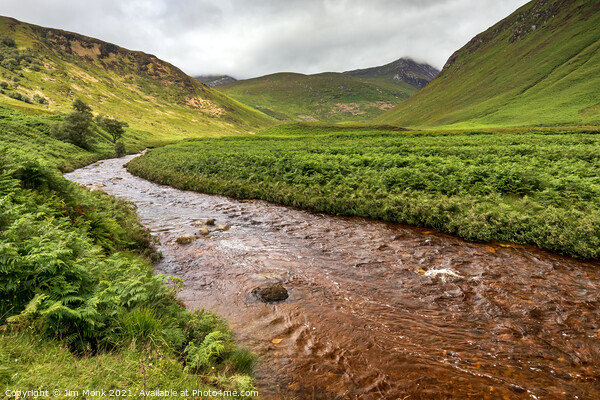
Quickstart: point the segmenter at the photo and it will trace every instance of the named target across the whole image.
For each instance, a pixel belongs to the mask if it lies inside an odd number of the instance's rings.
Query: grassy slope
[[[52,125],[59,123],[63,117],[59,115],[53,116],[43,115],[29,116],[13,109],[0,106],[0,149],[6,149],[20,159],[24,158],[36,160],[51,167],[55,167],[62,171],[69,171],[96,161],[102,158],[114,157],[114,146],[108,137],[98,133],[94,135],[96,141],[93,152],[87,151],[72,144],[57,140],[49,134]],[[133,129],[129,129],[123,138],[128,152],[135,152],[158,143],[162,143],[164,139],[158,141],[148,132]]]
[[[13,38],[20,52],[30,51],[41,67],[25,66],[13,71],[0,66],[0,80],[9,84],[5,95],[0,95],[0,104],[19,109],[28,113],[44,113],[48,114],[67,111],[76,97],[90,104],[95,112],[111,117],[127,121],[132,128],[141,131],[151,132],[155,140],[173,140],[179,137],[228,134],[253,131],[273,123],[269,117],[239,103],[189,77],[172,65],[145,53],[130,51],[111,44],[77,34],[28,24],[0,16],[0,36]],[[30,97],[37,93],[49,99],[49,106],[30,105],[7,96],[12,90]],[[13,85],[16,78],[18,85]]]
[[[129,163],[128,169],[139,176],[183,189],[222,194],[242,198],[258,198],[317,211],[345,215],[354,215],[431,227],[472,240],[498,240],[531,244],[560,253],[587,258],[600,258],[600,182],[597,172],[600,165],[600,136],[597,131],[517,130],[502,132],[404,132],[384,130],[376,127],[327,127],[321,124],[279,126],[249,138],[196,139],[153,150]]]
[[[513,14],[476,37],[451,57],[441,74],[419,93],[378,118],[376,122],[415,127],[444,127],[563,125],[600,125],[600,11],[600,4],[596,1],[535,0],[527,4]]]
[[[243,103],[281,120],[355,121],[365,121],[373,118],[417,91],[416,87],[403,82],[394,81],[385,77],[379,78],[368,77],[364,78],[350,76],[340,73],[325,73],[313,75],[306,75],[294,73],[278,73],[257,78],[239,81],[215,88]]]
[[[0,96],[0,392],[10,389],[133,389],[178,389],[251,389],[253,380],[248,376],[252,356],[243,349],[237,349],[225,323],[209,313],[193,315],[181,307],[161,277],[153,276],[150,258],[155,251],[148,232],[142,228],[130,206],[99,193],[91,193],[63,179],[54,169],[68,170],[114,155],[114,147],[105,133],[97,130],[92,152],[58,140],[50,134],[52,124],[59,123],[75,98],[88,102],[96,112],[127,121],[130,125],[123,139],[129,152],[174,141],[184,137],[238,134],[271,124],[269,118],[196,82],[172,66],[153,57],[73,34],[37,27],[0,17],[0,39],[11,37],[17,45],[1,47],[0,82],[4,82]],[[7,96],[16,93],[32,98],[36,93],[50,100],[48,105],[19,101]],[[24,54],[29,58],[16,67],[5,68],[7,58]],[[108,52],[106,57],[99,56],[101,50]]]
[[[92,153],[46,135],[57,117],[29,116],[0,106],[0,260],[0,390],[69,389],[132,389],[134,394],[145,388],[149,390],[170,388],[179,390],[252,388],[252,380],[248,375],[251,356],[243,350],[236,350],[231,333],[222,321],[209,313],[193,315],[181,307],[161,277],[153,276],[150,258],[155,256],[154,244],[146,230],[139,224],[134,209],[99,192],[90,192],[62,178],[53,167],[72,168],[112,154],[112,145],[101,141]],[[211,355],[207,362],[197,363],[185,347],[192,343],[202,348],[203,338],[217,330],[225,351],[221,356]],[[136,145],[130,134],[129,146]]]
[[[232,390],[244,388],[244,376],[237,376],[237,382],[223,388],[224,379],[217,376],[201,378],[195,375],[184,372],[183,367],[177,358],[157,352],[152,354],[135,349],[128,349],[118,352],[102,353],[93,357],[78,357],[70,352],[58,341],[42,340],[30,334],[13,333],[0,336],[0,388],[4,396],[6,390],[49,390],[50,396],[55,389],[60,390],[62,396],[53,398],[99,398],[100,396],[83,396],[83,390],[105,390],[107,398],[111,390],[120,391],[122,396],[138,397],[141,390],[167,390],[188,391],[190,399],[193,390]],[[158,399],[173,399],[171,395],[154,395],[147,398]],[[65,396],[66,389],[80,392],[78,396]],[[222,396],[216,395],[211,398],[231,398],[234,396]],[[32,396],[22,396],[19,398],[35,398]]]

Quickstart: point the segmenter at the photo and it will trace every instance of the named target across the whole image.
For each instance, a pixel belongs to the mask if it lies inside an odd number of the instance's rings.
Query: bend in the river
[[[227,317],[240,342],[261,355],[256,374],[262,398],[438,399],[443,398],[600,398],[600,271],[598,263],[578,261],[527,247],[472,243],[428,230],[357,218],[345,218],[311,213],[258,201],[245,201],[178,190],[132,176],[122,166],[135,156],[98,162],[64,176],[69,179],[136,203],[141,221],[161,239],[164,258],[156,267],[158,273],[181,276],[187,286],[180,296],[189,308],[206,307]],[[291,296],[280,304],[263,304],[249,294],[254,287],[281,281]],[[228,230],[212,230],[207,236],[199,233],[198,221],[209,219],[232,227]],[[179,236],[199,236],[192,244],[179,245],[174,242]]]

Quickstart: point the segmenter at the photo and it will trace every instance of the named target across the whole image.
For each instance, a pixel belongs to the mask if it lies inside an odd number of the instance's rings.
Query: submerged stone
[[[202,220],[194,221],[193,224],[195,226],[214,226],[215,224],[215,219],[205,219],[207,220]]]
[[[181,236],[176,239],[176,243],[180,245],[184,245],[192,243],[197,238],[193,237]]]
[[[89,188],[90,191],[97,191],[104,192],[103,187],[104,189],[105,185],[100,183],[95,183],[97,184],[92,184]]]

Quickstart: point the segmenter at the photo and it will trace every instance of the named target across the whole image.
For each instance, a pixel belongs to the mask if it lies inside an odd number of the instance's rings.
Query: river
[[[255,381],[264,399],[482,399],[561,398],[600,399],[600,263],[575,260],[528,247],[497,243],[471,243],[436,231],[358,218],[346,218],[306,212],[261,201],[241,201],[223,197],[183,191],[150,182],[127,173],[123,165],[136,156],[101,161],[64,175],[69,179],[136,203],[141,222],[160,238],[163,258],[155,267],[157,273],[180,276],[186,285],[179,297],[189,309],[204,307],[227,317],[239,342],[259,354]],[[277,304],[260,303],[250,293],[254,287],[280,282],[289,290],[289,299]],[[199,222],[210,219],[231,229],[199,235]],[[175,241],[179,236],[199,236],[192,244],[178,245]]]

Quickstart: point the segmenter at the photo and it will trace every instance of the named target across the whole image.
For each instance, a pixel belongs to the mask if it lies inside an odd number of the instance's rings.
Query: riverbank
[[[592,130],[516,129],[503,131],[421,132],[394,131],[387,127],[346,127],[317,124],[290,124],[276,127],[254,136],[241,138],[195,139],[149,151],[145,156],[132,161],[127,167],[132,173],[150,180],[182,189],[246,199],[260,199],[313,211],[348,216],[359,216],[432,228],[473,241],[501,241],[532,245],[561,254],[587,259],[600,259],[600,175],[600,133]]]
[[[85,162],[111,156],[113,147],[101,142],[91,152],[58,140],[47,134],[57,118],[28,116],[1,108],[0,159],[0,394],[16,390],[93,390],[127,390],[137,394],[140,390],[166,389],[197,390],[221,389],[242,391],[254,389],[251,376],[253,354],[236,346],[231,332],[224,320],[214,314],[200,310],[195,313],[184,310],[176,296],[181,287],[180,279],[153,274],[152,264],[160,258],[155,238],[140,223],[132,204],[108,196],[100,191],[91,192],[63,178],[57,169],[71,169]],[[134,136],[128,146],[139,146]]]

